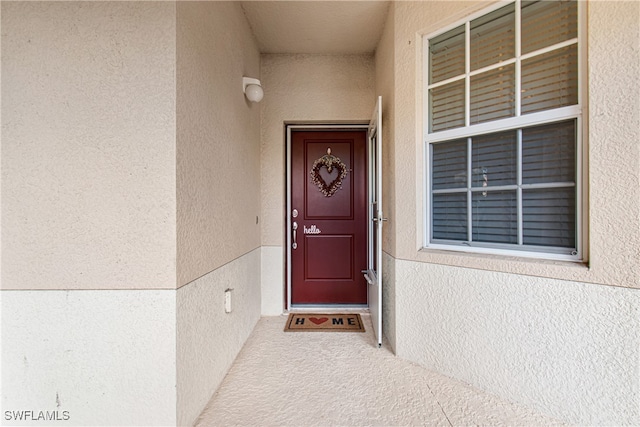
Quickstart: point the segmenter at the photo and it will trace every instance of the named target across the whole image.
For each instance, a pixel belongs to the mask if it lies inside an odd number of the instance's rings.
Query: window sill
[[[564,280],[572,280],[590,282],[594,279],[589,277],[590,266],[587,260],[566,260],[519,256],[511,254],[484,253],[476,251],[463,251],[429,247],[423,247],[417,251],[416,261],[426,262],[459,267],[494,271],[504,273],[517,274],[540,277],[545,277]]]

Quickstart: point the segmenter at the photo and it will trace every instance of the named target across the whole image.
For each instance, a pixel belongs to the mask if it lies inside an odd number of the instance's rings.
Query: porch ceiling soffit
[[[381,36],[390,2],[386,1],[242,1],[241,5],[254,34],[261,53],[292,54],[358,54],[373,53]]]

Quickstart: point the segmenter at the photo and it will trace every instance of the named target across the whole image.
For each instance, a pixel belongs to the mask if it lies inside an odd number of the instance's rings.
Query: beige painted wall
[[[396,355],[514,402],[520,403],[572,425],[605,426],[640,425],[640,377],[638,373],[640,360],[640,290],[507,273],[403,260],[392,260],[390,269],[397,281],[395,331]]]
[[[589,143],[588,156],[590,176],[589,180],[590,268],[587,281],[640,288],[640,101],[640,3],[633,1],[611,2],[589,2],[588,44],[589,48]]]
[[[261,301],[260,274],[261,269],[260,226],[256,219],[260,212],[260,105],[247,102],[242,90],[242,76],[260,78],[260,56],[239,2],[177,2],[177,263],[178,279],[176,325],[177,343],[177,425],[192,425],[221,382],[259,318]],[[231,300],[232,312],[225,313],[225,289],[233,288]]]
[[[278,55],[268,54],[262,56],[261,73],[265,95],[262,105],[262,195],[262,216],[264,221],[262,229],[262,246],[282,246],[284,239],[285,175],[285,122],[348,122],[369,121],[373,112],[375,99],[374,88],[374,58],[370,55],[352,55],[342,56],[320,55]]]
[[[394,220],[397,257],[402,259],[553,278],[628,287],[640,287],[640,188],[639,184],[640,168],[638,82],[638,2],[591,2],[588,9],[589,44],[589,142],[585,152],[589,165],[588,226],[590,239],[588,249],[590,256],[588,265],[582,264],[521,259],[513,257],[479,255],[429,250],[422,250],[423,210],[423,145],[421,141],[422,128],[421,35],[431,33],[485,6],[487,2],[395,2],[395,123],[393,148],[395,159],[395,205]]]
[[[2,288],[7,289],[116,289],[175,288],[175,283],[175,5],[161,2],[2,2]]]
[[[58,411],[68,411],[75,425],[175,425],[176,413],[175,156],[175,56],[175,4],[164,2],[2,2],[2,267],[1,317],[2,407],[8,410],[23,408],[51,408],[55,397]]]
[[[177,66],[177,266],[179,287],[251,251],[260,245],[260,225],[256,220],[260,213],[260,105],[248,102],[242,91],[242,76],[260,78],[260,58],[256,45],[238,2],[178,2]]]

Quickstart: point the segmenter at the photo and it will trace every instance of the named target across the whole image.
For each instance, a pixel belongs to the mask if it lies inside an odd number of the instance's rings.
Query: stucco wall
[[[247,102],[242,92],[242,76],[259,77],[260,56],[238,2],[52,2],[2,2],[2,126],[2,247],[3,287],[22,291],[2,291],[2,410],[68,411],[70,425],[156,425],[191,424],[213,393],[260,316],[260,227],[256,221],[260,208],[260,106]],[[224,290],[233,288],[233,312],[224,312]],[[74,291],[28,291],[24,289],[70,289]]]
[[[178,286],[183,285],[247,253],[260,246],[260,149],[260,104],[250,103],[242,92],[242,76],[260,78],[260,58],[256,45],[238,2],[178,2],[177,69],[177,256]]]
[[[261,293],[260,281],[260,202],[260,105],[247,101],[242,90],[242,76],[260,78],[260,57],[239,2],[177,2],[177,266],[178,270],[177,315],[177,425],[192,425],[222,380],[260,316]],[[225,313],[224,301],[226,289],[232,289],[232,313]]]
[[[2,372],[0,410],[3,425],[127,426],[148,425],[175,425],[176,415],[176,305],[175,290],[134,290],[14,291],[4,290],[0,294],[2,348],[1,363]],[[55,418],[67,421],[35,421],[40,411],[56,412]],[[26,419],[23,411],[35,411],[33,415]],[[21,411],[23,422],[16,421]]]
[[[177,295],[177,421],[180,426],[192,425],[216,390],[224,378],[232,363],[256,324],[260,316],[260,248],[251,252],[179,289]],[[231,289],[231,313],[225,313],[225,290]]]
[[[173,4],[152,2],[2,2],[2,288],[7,289],[80,289],[175,288],[175,12]]]
[[[281,249],[264,251],[263,263],[284,266],[284,253],[282,248],[285,236],[285,208],[286,204],[285,185],[286,169],[285,122],[313,123],[368,122],[373,112],[375,100],[375,62],[373,55],[288,55],[266,54],[261,57],[261,73],[265,96],[262,102],[261,157],[262,245]],[[283,274],[268,269],[275,274],[262,276],[262,295],[280,295],[270,301],[283,301]],[[263,314],[277,314],[282,312],[282,302],[276,305],[263,306]]]
[[[588,24],[589,94],[589,139],[588,143],[589,181],[590,271],[587,280],[592,282],[640,288],[640,101],[640,3],[633,1],[621,2],[589,2]]]
[[[174,425],[176,418],[175,197],[175,5],[161,2],[2,2],[2,236],[1,347],[2,353],[1,410],[3,422],[8,422],[6,411],[37,411],[58,411],[58,417],[69,418],[60,425]],[[43,420],[26,422],[22,425],[43,424]]]
[[[523,403],[551,416],[576,425],[639,425],[640,418],[640,292],[632,289],[558,280],[401,260],[395,260],[397,286],[396,353],[400,356],[417,362],[446,375],[462,380],[515,402]]]
[[[640,73],[640,4],[633,2],[592,2],[588,4],[588,99],[588,136],[585,152],[587,170],[588,264],[554,262],[428,250],[421,250],[423,213],[422,88],[421,37],[484,7],[488,3],[434,2],[395,2],[395,95],[394,110],[395,124],[393,141],[395,200],[392,213],[396,254],[388,259],[395,314],[393,318],[397,354],[517,402],[528,404],[552,416],[577,424],[640,424],[640,319],[640,144],[640,114],[638,77]]]

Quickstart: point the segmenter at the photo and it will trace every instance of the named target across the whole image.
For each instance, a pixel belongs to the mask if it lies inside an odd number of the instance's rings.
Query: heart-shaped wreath
[[[331,154],[331,149],[327,148],[327,154],[316,160],[313,165],[310,173],[312,178],[312,182],[317,185],[321,193],[328,197],[333,196],[337,190],[341,188],[342,184],[342,180],[347,176],[347,167],[339,158]],[[328,173],[331,174],[334,168],[338,171],[338,175],[331,183],[327,184],[323,177],[319,174],[322,167],[325,167]]]

